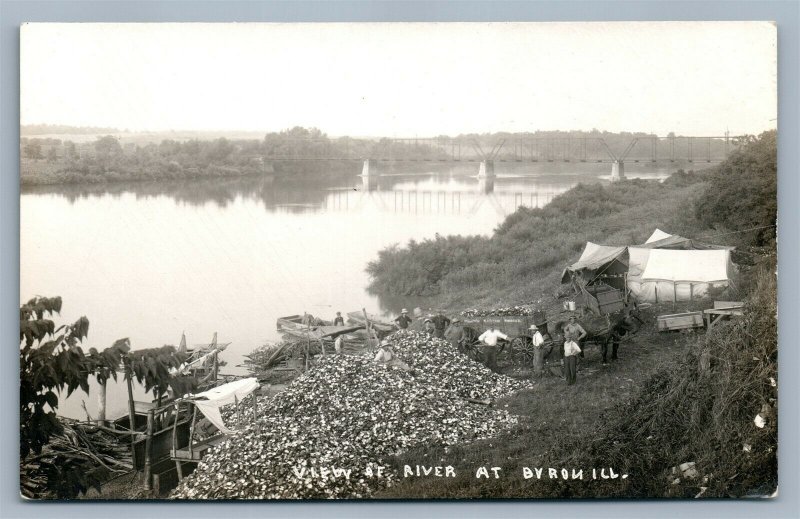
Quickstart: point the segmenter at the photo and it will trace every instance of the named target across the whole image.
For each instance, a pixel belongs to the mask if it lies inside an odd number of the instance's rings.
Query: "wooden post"
[[[677,302],[677,289],[676,284],[673,280],[673,310],[675,310]]]
[[[135,407],[133,398],[132,381],[133,374],[131,369],[129,366],[130,373],[127,373],[128,377],[126,377],[128,397],[129,423],[130,421],[129,427],[132,432],[135,431]],[[136,466],[136,455],[134,446],[136,437],[135,435],[131,434],[131,453],[133,465]]]
[[[175,416],[173,424],[172,432],[171,437],[172,447],[172,451],[173,457],[178,449],[177,444],[177,427],[179,416],[180,407],[180,403],[176,401],[175,406]],[[178,471],[180,475],[180,467]]]
[[[152,484],[151,478],[152,452],[153,427],[154,423],[154,410],[148,410],[147,421],[147,431],[145,447],[145,459],[144,470],[145,486],[146,490],[152,490]]]
[[[161,406],[162,408],[163,393],[156,388],[155,390],[157,394],[156,404],[156,408],[160,410]],[[159,412],[157,423],[158,430],[161,430],[163,422],[162,415],[163,417],[163,413]]]
[[[218,356],[219,352],[215,351],[213,358],[213,380],[216,386],[216,382],[218,378],[218,368],[219,370]]]
[[[197,407],[193,403],[193,407],[192,420],[190,426],[189,449],[189,455],[190,459],[193,459],[193,438],[195,429],[195,425],[197,413]]]
[[[107,425],[106,420],[106,402],[107,384],[107,380],[99,384],[98,399],[98,423],[101,425]]]

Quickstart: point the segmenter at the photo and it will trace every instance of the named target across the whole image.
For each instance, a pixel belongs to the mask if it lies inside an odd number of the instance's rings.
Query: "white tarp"
[[[710,286],[728,286],[730,282],[729,275],[731,267],[729,250],[723,249],[710,250],[654,249],[631,247],[629,251],[630,269],[628,279],[628,287],[633,295],[640,301],[645,302],[687,301],[699,297],[705,296]]]
[[[224,434],[229,434],[233,432],[226,427],[222,419],[220,411],[220,407],[244,400],[243,399],[261,386],[256,378],[247,378],[225,384],[192,396],[193,402],[206,418]]]
[[[671,237],[671,235],[657,228],[653,233],[647,240],[645,243],[650,243]]]
[[[730,254],[729,250],[688,250],[652,249],[645,268],[641,276],[643,281],[650,280],[686,281],[708,282],[728,281],[728,265]]]

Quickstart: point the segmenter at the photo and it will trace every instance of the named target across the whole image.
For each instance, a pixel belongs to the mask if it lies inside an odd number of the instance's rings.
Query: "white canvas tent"
[[[633,295],[642,302],[688,301],[706,295],[710,287],[726,287],[730,286],[733,267],[730,257],[730,249],[697,250],[675,249],[653,249],[642,247],[629,247],[629,260],[628,287]]]

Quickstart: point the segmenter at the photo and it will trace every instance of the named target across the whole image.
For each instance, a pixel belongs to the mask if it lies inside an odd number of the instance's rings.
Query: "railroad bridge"
[[[482,138],[383,138],[378,140],[343,138],[336,139],[320,138],[280,138],[267,140],[264,161],[357,161],[362,163],[361,172],[362,177],[378,177],[381,173],[380,163],[476,163],[478,167],[477,178],[494,178],[496,163],[610,163],[612,180],[625,178],[625,163],[663,163],[708,164],[722,161],[744,141],[739,137],[732,137],[727,133],[723,136],[636,136],[622,142],[618,137],[610,146],[605,137],[516,137],[500,138],[491,143]]]

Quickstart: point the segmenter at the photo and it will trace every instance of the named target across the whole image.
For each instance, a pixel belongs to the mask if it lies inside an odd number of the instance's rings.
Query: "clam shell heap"
[[[373,362],[371,355],[330,355],[319,359],[315,366],[275,397],[259,406],[257,419],[216,447],[199,463],[195,471],[181,481],[170,497],[180,499],[307,499],[364,498],[391,484],[398,477],[386,465],[378,476],[378,468],[384,458],[421,444],[449,445],[492,437],[518,421],[506,411],[467,402],[465,398],[494,399],[527,387],[527,383],[496,374],[462,355],[446,341],[434,339],[415,331],[400,331],[389,337],[395,354],[412,368],[411,372]],[[349,477],[328,473],[321,468],[350,470]]]

